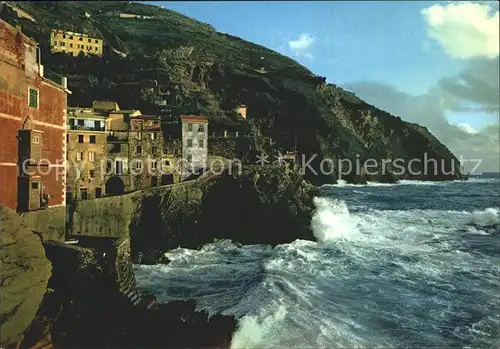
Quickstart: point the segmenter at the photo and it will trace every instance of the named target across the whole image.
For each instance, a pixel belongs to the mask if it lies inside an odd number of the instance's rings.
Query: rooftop
[[[135,112],[139,112],[139,110],[135,110],[133,109],[131,110],[116,110],[116,111],[114,110],[110,111],[110,114],[131,114]]]
[[[160,116],[152,115],[139,115],[137,116],[132,116],[129,118],[134,119],[145,119],[156,120],[160,120]]]
[[[197,122],[208,123],[208,118],[205,116],[199,115],[201,116],[189,115],[181,115],[181,118],[182,122]]]

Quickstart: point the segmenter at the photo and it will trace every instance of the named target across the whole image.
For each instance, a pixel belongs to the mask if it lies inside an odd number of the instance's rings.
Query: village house
[[[144,115],[138,110],[117,110],[110,112],[107,121],[108,164],[107,169],[106,194],[113,195],[118,195],[126,192],[173,183],[175,179],[172,163],[164,157],[164,143],[160,116]]]
[[[102,56],[103,52],[103,40],[95,37],[91,37],[85,34],[55,29],[51,30],[50,44],[52,54],[58,52],[66,53],[70,53],[75,57],[82,53],[85,55],[93,55]]]
[[[69,107],[68,109],[67,124],[67,190],[69,198],[82,200],[94,198],[101,198],[104,194],[105,184],[104,180],[105,176],[107,148],[106,121],[107,115],[96,111],[90,108]]]
[[[206,116],[182,115],[181,117],[182,131],[182,174],[184,178],[189,176],[191,174],[206,170],[208,157],[208,120]]]
[[[38,45],[35,41],[23,34],[20,27],[14,27],[0,19],[0,179],[0,203],[19,212],[24,212],[41,209],[48,207],[65,205],[66,173],[65,155],[66,151],[66,122],[67,94],[71,93],[67,88],[67,80],[63,77],[57,82],[44,78],[44,70],[39,58],[40,54]]]

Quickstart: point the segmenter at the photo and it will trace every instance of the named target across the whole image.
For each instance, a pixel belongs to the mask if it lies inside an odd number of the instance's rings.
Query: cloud
[[[500,89],[499,78],[500,71],[499,66],[500,63],[498,58],[492,60],[478,59],[470,60],[466,69],[461,73],[455,77],[451,78],[444,78],[439,81],[439,86],[442,90],[447,92],[456,98],[464,102],[472,102],[479,105],[482,112],[499,113],[500,107],[500,97],[499,93]]]
[[[449,123],[445,115],[446,111],[456,107],[457,100],[452,95],[436,86],[432,88],[425,94],[414,96],[400,91],[389,85],[371,82],[348,83],[344,86],[369,103],[400,117],[404,120],[417,123],[425,126],[458,157],[462,155],[464,159],[483,159],[479,172],[498,172],[500,167],[499,123],[494,123],[486,126],[479,130],[475,130],[467,124],[454,125]],[[465,171],[471,171],[476,163],[469,161],[464,163]]]
[[[499,57],[499,10],[493,11],[494,7],[487,3],[481,3],[462,2],[458,3],[450,3],[444,6],[437,4],[422,10],[421,12],[427,27],[427,31],[429,38],[438,41],[444,50],[450,57],[463,59],[476,58],[484,58],[493,59]]]
[[[466,123],[460,123],[455,125],[464,132],[472,135],[478,133],[478,131],[473,128],[470,124]]]
[[[313,59],[314,57],[309,50],[312,45],[315,41],[315,38],[308,33],[302,33],[298,39],[288,41],[288,45],[293,54],[298,57],[303,57]]]

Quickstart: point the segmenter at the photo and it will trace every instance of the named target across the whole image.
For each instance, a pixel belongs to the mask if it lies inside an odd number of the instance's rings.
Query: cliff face
[[[26,32],[41,43],[43,64],[51,69],[69,77],[69,87],[73,92],[69,101],[71,105],[90,105],[93,99],[116,99],[122,108],[139,108],[147,113],[162,113],[157,101],[167,102],[175,114],[202,112],[210,118],[210,127],[234,122],[237,117],[233,108],[242,103],[248,106],[248,122],[240,120],[241,128],[252,129],[255,145],[248,148],[258,150],[259,136],[270,136],[276,142],[274,149],[291,149],[296,145],[298,151],[308,158],[318,154],[311,167],[319,171],[322,159],[375,159],[380,164],[383,159],[403,158],[406,162],[415,159],[433,158],[446,164],[424,172],[422,165],[415,164],[412,172],[407,170],[400,174],[389,167],[387,175],[377,171],[352,170],[343,177],[350,181],[379,180],[394,180],[398,178],[429,179],[455,179],[461,177],[458,162],[448,149],[422,127],[409,123],[367,104],[352,94],[326,81],[325,77],[317,76],[293,60],[266,48],[227,34],[218,33],[209,25],[201,23],[169,10],[133,2],[24,2],[16,4],[36,18],[36,22],[18,18],[7,10],[1,15],[13,22],[20,22]],[[103,37],[106,47],[103,57],[73,57],[62,54],[50,54],[48,42],[51,27]],[[317,183],[334,182],[340,173],[336,162],[327,175],[312,175],[314,171],[308,171],[309,179]],[[134,13],[153,17],[146,20],[118,18],[120,12]],[[129,53],[126,58],[116,54],[116,50]],[[256,161],[254,154],[245,154],[249,161]],[[85,11],[91,15],[90,19],[84,16]],[[227,150],[222,150],[217,155],[223,155]]]
[[[180,246],[191,248],[198,248],[215,239],[227,239],[246,244],[278,244],[290,242],[296,239],[313,239],[309,226],[313,205],[313,200],[316,190],[295,172],[279,167],[244,166],[241,174],[230,174],[226,171],[221,175],[198,180],[187,185],[169,187],[164,190],[148,191],[137,195],[135,199],[137,205],[131,221],[130,230],[134,257],[139,253],[151,258],[154,264],[161,253]]]
[[[0,346],[11,345],[22,339],[22,334],[32,321],[43,299],[51,273],[51,264],[45,257],[45,253],[40,238],[30,230],[16,213],[0,205]]]

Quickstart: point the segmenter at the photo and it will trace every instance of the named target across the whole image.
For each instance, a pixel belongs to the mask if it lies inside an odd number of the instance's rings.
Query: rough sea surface
[[[372,348],[376,347],[409,348],[436,347],[500,348],[500,179],[482,177],[463,182],[404,182],[394,185],[371,184],[360,186],[342,184],[321,187],[322,195],[316,199],[316,210],[311,223],[317,242],[299,240],[273,248],[261,245],[239,247],[227,240],[207,245],[200,251],[177,249],[167,254],[172,261],[170,265],[136,266],[136,274],[141,291],[155,294],[159,301],[194,298],[199,300],[199,309],[236,315],[241,322],[232,344],[232,348]]]

